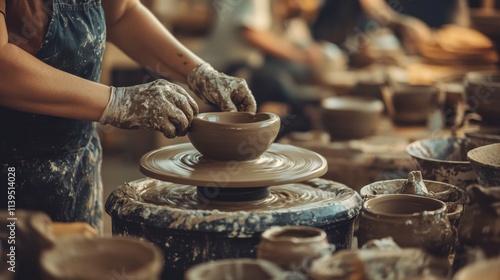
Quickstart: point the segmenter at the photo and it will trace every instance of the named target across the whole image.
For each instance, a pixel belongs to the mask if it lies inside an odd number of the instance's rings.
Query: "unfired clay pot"
[[[440,103],[442,98],[442,94],[439,88],[434,86],[422,85],[398,84],[390,87],[391,97],[386,99],[387,101],[392,103],[387,106],[394,109],[391,116],[393,120],[396,124],[426,124],[432,111],[436,109]]]
[[[274,264],[268,261],[264,260],[248,259],[244,258],[242,259],[233,259],[214,261],[201,264],[192,267],[185,273],[185,280],[222,280],[226,279],[235,280],[255,280],[259,279],[266,280],[285,280],[285,275],[284,271]]]
[[[318,228],[301,226],[286,226],[284,227],[273,227],[263,232],[261,236],[261,240],[258,246],[257,253],[257,258],[268,260],[287,270],[300,270],[307,267],[309,261],[316,257],[318,257],[323,253],[330,253],[331,247],[327,240],[326,232]]]
[[[202,154],[210,159],[221,160],[246,160],[255,159],[265,152],[277,136],[280,126],[280,120],[277,115],[270,113],[259,113],[255,114],[244,112],[211,112],[199,114],[192,122],[190,130],[187,135],[194,147]]]
[[[481,185],[486,186],[500,186],[500,143],[484,146],[478,147],[468,152],[467,156],[469,160],[472,165],[478,181]]]
[[[148,243],[136,239],[121,237],[116,237],[112,238],[68,238],[60,240],[56,243],[56,246],[48,250],[44,251],[40,259],[41,263],[42,279],[47,280],[76,280],[115,279],[151,280],[158,279],[161,272],[163,259],[159,250],[154,246]]]
[[[466,139],[449,137],[451,138],[445,138],[425,139],[413,142],[407,146],[406,151],[410,156],[416,160],[424,179],[437,181],[454,185],[465,190],[465,187],[471,184],[477,183],[476,177],[473,170],[472,166],[468,160],[466,155],[470,148],[470,144]]]
[[[446,216],[446,204],[438,200],[422,196],[403,194],[387,194],[387,195],[376,197],[364,202],[363,208],[360,217],[360,224],[358,232],[358,244],[362,245],[373,239],[379,239],[387,237],[392,237],[397,244],[402,247],[417,247],[425,249],[434,254],[446,256],[450,253],[453,237],[451,226]]]
[[[481,115],[483,122],[494,124],[498,124],[500,121],[500,102],[500,72],[470,72],[465,75],[464,82],[467,103],[471,109]]]

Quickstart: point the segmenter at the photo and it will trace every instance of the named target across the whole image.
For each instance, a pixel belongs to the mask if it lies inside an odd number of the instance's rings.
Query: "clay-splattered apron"
[[[5,180],[3,198],[7,193],[7,171],[10,166],[16,169],[15,194],[16,209],[24,208],[43,211],[49,214],[53,220],[66,222],[79,221],[87,222],[98,229],[102,229],[102,184],[100,174],[100,168],[102,156],[99,139],[93,122],[68,119],[27,113],[0,107],[0,128],[1,132],[0,143],[0,160]],[[52,15],[46,36],[36,56],[40,60],[56,68],[92,81],[98,81],[100,77],[102,57],[105,45],[105,22],[100,0],[53,0]]]

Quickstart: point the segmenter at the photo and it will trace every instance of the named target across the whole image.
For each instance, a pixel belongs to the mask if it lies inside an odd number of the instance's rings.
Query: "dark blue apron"
[[[102,184],[100,174],[102,152],[94,122],[75,120],[21,112],[0,106],[0,162],[3,168],[5,192],[1,197],[7,197],[7,171],[9,167],[15,167],[15,197],[16,209],[28,209],[44,211],[55,221],[72,222],[76,221],[87,222],[97,229],[102,230]],[[92,81],[98,81],[100,77],[102,56],[105,48],[105,22],[100,0],[53,0],[52,15],[46,36],[36,56],[45,63],[61,70]]]

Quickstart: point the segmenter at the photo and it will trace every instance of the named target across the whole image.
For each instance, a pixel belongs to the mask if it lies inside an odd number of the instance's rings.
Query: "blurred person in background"
[[[102,58],[107,38],[137,62],[188,85],[191,90],[203,100],[212,104],[224,111],[256,111],[255,101],[244,79],[223,75],[187,49],[170,34],[138,0],[83,0],[0,0],[0,126],[2,130],[0,140],[0,161],[3,177],[16,177],[11,186],[15,193],[15,208],[43,211],[55,221],[68,222],[85,222],[98,229],[102,228],[101,146],[96,130],[96,123],[107,124],[126,129],[144,129],[158,131],[170,138],[186,134],[191,121],[198,113],[198,106],[190,95],[178,85],[165,80],[128,87],[111,87],[99,83]],[[7,201],[2,201],[1,208],[7,208]],[[7,194],[7,184],[3,188]]]
[[[259,105],[269,101],[285,102],[290,107],[290,114],[282,119],[282,129],[279,135],[284,135],[287,131],[296,130],[308,131],[310,127],[310,121],[303,113],[303,105],[299,98],[301,94],[297,84],[310,81],[312,77],[312,69],[323,60],[323,50],[321,46],[308,38],[298,42],[287,36],[287,28],[290,20],[299,17],[302,11],[301,0],[243,0],[233,6],[216,9],[216,19],[201,56],[217,68],[230,75],[247,75],[253,93]],[[309,32],[306,26],[305,30]]]

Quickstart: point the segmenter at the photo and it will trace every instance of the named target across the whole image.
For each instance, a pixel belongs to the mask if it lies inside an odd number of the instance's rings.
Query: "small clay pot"
[[[40,259],[42,275],[42,280],[66,280],[123,279],[146,280],[158,279],[161,272],[163,259],[159,250],[155,246],[137,239],[121,237],[116,237],[112,238],[67,238],[59,240],[54,248],[44,251]]]
[[[482,121],[487,123],[496,124],[500,123],[500,104],[500,72],[468,72],[464,79],[464,84],[466,96],[466,101],[470,109],[478,113],[482,117]]]
[[[478,147],[468,152],[467,156],[473,168],[478,181],[481,185],[486,186],[500,186],[500,143],[484,146]]]
[[[390,86],[391,96],[392,97],[385,99],[392,103],[387,106],[394,108],[391,117],[395,124],[409,125],[415,125],[426,124],[431,113],[440,105],[442,97],[441,91],[438,87],[427,85],[420,85],[398,84],[391,87]]]
[[[384,107],[383,103],[375,98],[365,97],[339,96],[324,99],[321,104],[322,110],[322,124],[326,131],[330,134],[331,138],[349,139],[360,138],[374,134]]]
[[[476,177],[471,164],[467,159],[467,153],[470,149],[470,144],[466,139],[449,137],[445,138],[425,139],[413,142],[407,146],[406,151],[417,163],[424,179],[442,182],[451,184],[465,190],[466,186],[477,183]]]
[[[471,144],[472,147],[477,147],[498,143],[500,143],[500,129],[498,128],[481,128],[481,129],[473,131],[465,132],[465,135]]]
[[[264,153],[275,140],[279,131],[280,125],[280,120],[278,116],[272,113],[259,113],[255,114],[244,112],[213,112],[200,114],[191,122],[191,127],[187,135],[194,147],[202,154],[208,158],[218,160],[249,160],[257,158]]]
[[[496,258],[494,259],[477,262],[473,264],[467,266],[458,271],[453,278],[453,280],[471,280],[475,279],[488,280],[498,280],[500,273],[500,258]]]
[[[263,232],[261,236],[261,240],[258,247],[257,254],[257,258],[268,260],[287,270],[300,270],[307,267],[308,262],[324,253],[329,253],[331,247],[327,240],[326,232],[318,228],[301,226],[285,226],[283,227],[273,227]]]
[[[364,202],[363,208],[360,217],[360,226],[358,232],[358,244],[362,245],[373,239],[379,239],[387,237],[392,237],[397,244],[402,247],[419,247],[437,255],[447,256],[450,252],[453,241],[453,235],[450,223],[446,217],[446,204],[438,200],[422,196],[403,194],[388,194],[382,196],[376,197]]]
[[[285,279],[285,272],[277,266],[269,261],[263,260],[249,259],[243,258],[241,259],[221,260],[204,263],[194,266],[187,270],[185,274],[185,280],[219,280],[223,279],[240,280],[254,280],[258,279],[275,280]]]

